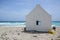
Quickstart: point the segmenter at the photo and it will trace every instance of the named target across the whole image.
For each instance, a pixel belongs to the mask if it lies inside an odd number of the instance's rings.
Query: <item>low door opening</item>
[[[41,25],[41,21],[36,21],[36,25]]]

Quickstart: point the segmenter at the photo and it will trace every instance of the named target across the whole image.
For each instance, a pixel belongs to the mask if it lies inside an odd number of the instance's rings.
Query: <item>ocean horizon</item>
[[[8,27],[12,26],[16,26],[14,27],[18,26],[22,27],[26,27],[26,21],[0,21],[0,26],[10,26]],[[60,21],[52,21],[51,23],[53,24],[51,25],[60,26]]]

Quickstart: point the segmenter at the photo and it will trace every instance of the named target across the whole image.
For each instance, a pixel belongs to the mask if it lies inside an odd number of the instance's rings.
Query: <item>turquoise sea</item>
[[[26,25],[26,21],[0,21],[0,26],[20,26],[21,28],[21,26],[25,27]],[[52,21],[52,25],[59,26],[60,26],[60,21]]]

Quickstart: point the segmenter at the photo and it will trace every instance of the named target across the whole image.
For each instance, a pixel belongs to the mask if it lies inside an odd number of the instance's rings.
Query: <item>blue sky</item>
[[[40,4],[44,10],[45,9],[51,16],[52,14],[52,21],[60,21],[60,0],[0,0],[0,21],[25,21],[25,18],[28,13],[37,5],[35,4]]]

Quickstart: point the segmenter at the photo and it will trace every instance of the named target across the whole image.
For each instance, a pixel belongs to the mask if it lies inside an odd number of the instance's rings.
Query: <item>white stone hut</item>
[[[26,31],[40,31],[45,32],[46,30],[46,32],[51,29],[51,15],[46,12],[38,3],[35,8],[26,16]]]

